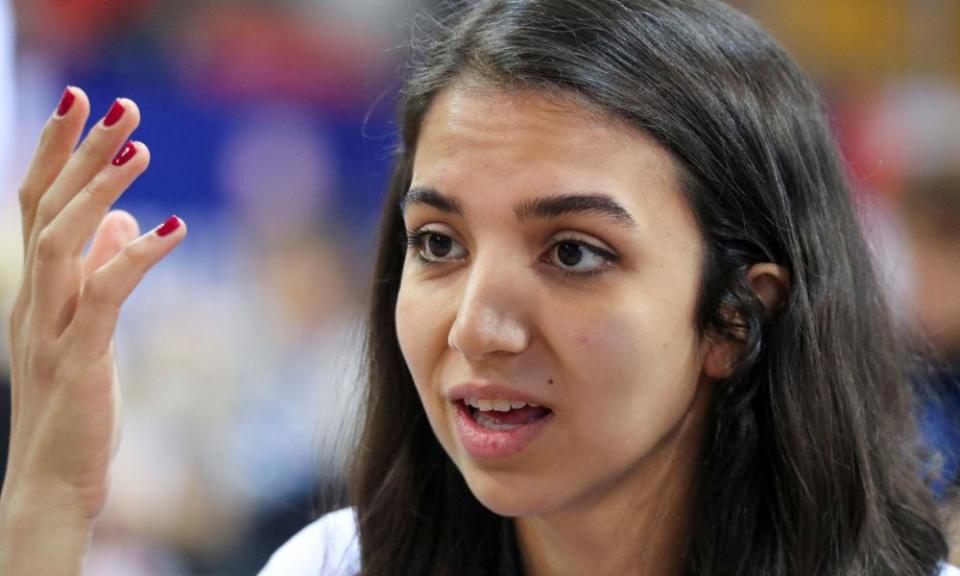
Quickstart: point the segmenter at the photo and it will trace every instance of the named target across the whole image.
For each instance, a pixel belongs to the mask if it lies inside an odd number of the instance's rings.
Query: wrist
[[[64,505],[51,495],[17,493],[5,488],[0,496],[0,574],[13,576],[28,575],[34,576],[61,575],[80,576],[93,532],[93,520],[74,514],[69,506]]]

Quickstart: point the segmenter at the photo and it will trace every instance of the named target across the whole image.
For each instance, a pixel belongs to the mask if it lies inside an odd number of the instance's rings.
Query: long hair
[[[420,42],[399,103],[400,145],[382,218],[365,353],[368,383],[366,411],[352,484],[352,503],[357,509],[364,575],[471,575],[520,573],[521,569],[512,521],[493,514],[478,502],[433,435],[397,341],[394,315],[404,258],[404,228],[398,204],[409,187],[419,133],[425,114],[438,93],[468,73],[502,88],[559,92],[653,137],[681,166],[683,192],[698,221],[706,248],[697,311],[697,329],[740,341],[743,352],[734,374],[717,384],[698,468],[699,486],[685,572],[702,576],[739,575],[928,576],[947,551],[929,494],[918,473],[911,401],[896,333],[852,209],[844,172],[816,92],[782,49],[751,20],[718,2],[703,0],[485,0],[470,3],[427,31],[415,30]],[[790,294],[778,313],[769,315],[746,281],[745,272],[757,262],[774,262],[789,270]]]

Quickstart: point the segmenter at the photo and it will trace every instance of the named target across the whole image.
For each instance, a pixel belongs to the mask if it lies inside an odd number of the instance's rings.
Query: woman
[[[919,480],[909,402],[892,327],[854,219],[837,155],[815,93],[778,46],[750,20],[717,2],[686,0],[496,0],[471,3],[423,47],[400,102],[402,143],[384,213],[367,345],[368,395],[349,508],[321,519],[277,552],[264,574],[461,574],[931,575],[940,572],[946,549],[927,490]],[[22,192],[28,267],[13,319],[16,401],[10,485],[3,496],[1,566],[33,574],[78,572],[94,520],[104,501],[116,406],[110,342],[118,308],[145,272],[183,238],[185,226],[176,218],[137,240],[132,218],[106,209],[147,164],[146,147],[131,143],[109,162],[139,120],[135,104],[121,100],[71,158],[89,104],[75,88],[49,124]],[[87,259],[78,255],[100,222]]]

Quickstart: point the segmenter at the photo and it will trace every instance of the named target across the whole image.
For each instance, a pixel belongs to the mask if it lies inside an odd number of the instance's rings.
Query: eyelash
[[[561,238],[549,247],[551,252],[560,244],[565,242],[574,244],[604,259],[606,263],[597,269],[586,272],[576,272],[563,268],[557,267],[559,272],[570,277],[588,277],[603,273],[612,264],[616,263],[619,257],[615,254],[592,245],[584,241],[572,238]],[[434,235],[450,238],[445,234],[427,229],[406,232],[406,250],[419,249],[416,255],[417,261],[425,265],[435,266],[448,263],[448,261],[435,261],[424,258],[422,253],[424,238]]]

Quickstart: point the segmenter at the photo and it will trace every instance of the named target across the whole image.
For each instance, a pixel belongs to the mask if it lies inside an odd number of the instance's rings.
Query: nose
[[[461,301],[448,336],[448,344],[450,348],[459,352],[468,359],[476,361],[492,356],[506,354],[513,355],[523,351],[529,346],[530,332],[528,322],[530,303],[529,292],[521,275],[502,259],[498,261],[475,262],[467,277]]]

